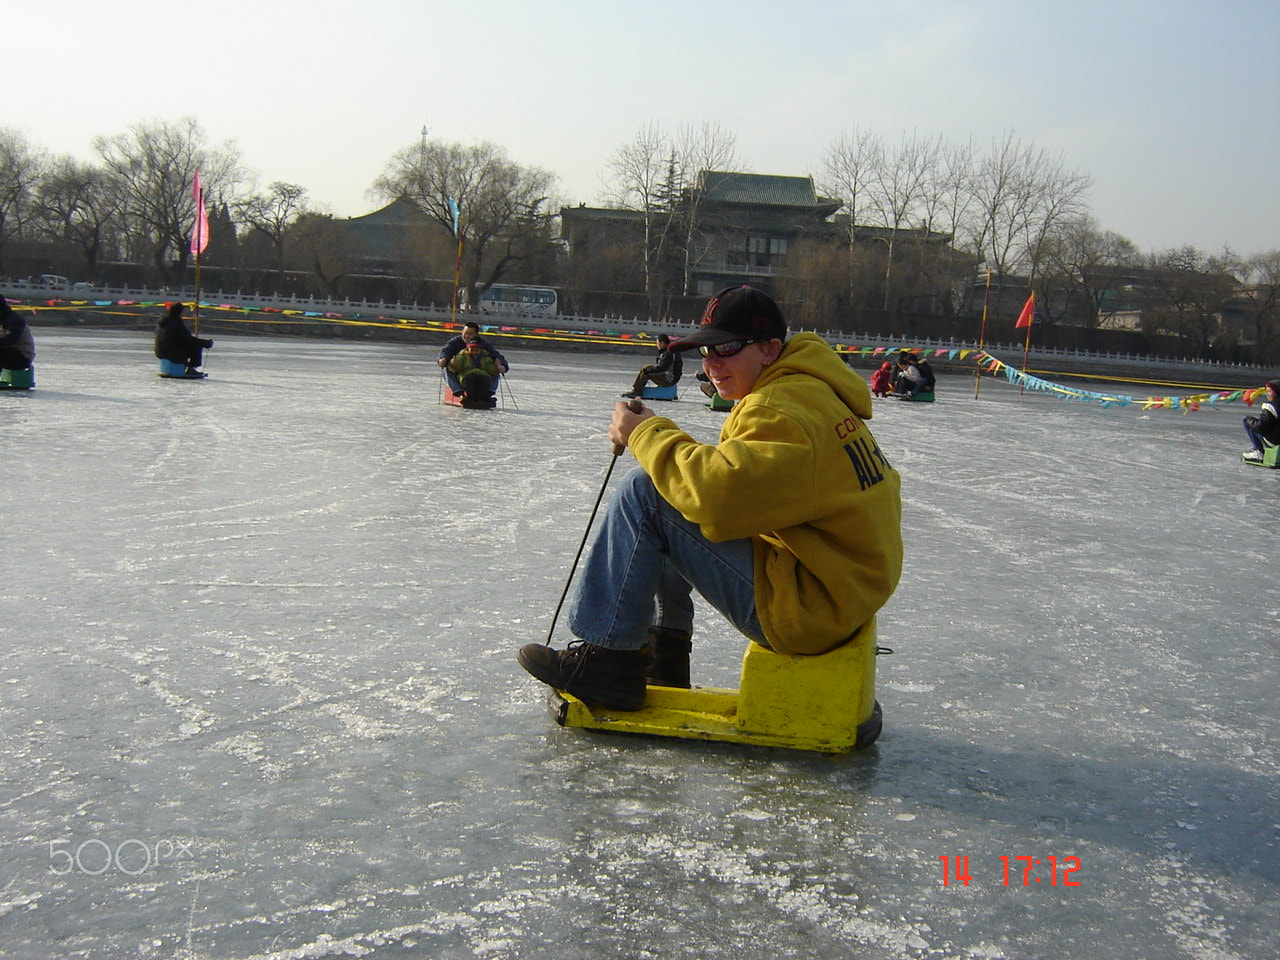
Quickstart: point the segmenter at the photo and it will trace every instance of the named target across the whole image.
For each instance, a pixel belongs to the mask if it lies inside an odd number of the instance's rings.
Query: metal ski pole
[[[545,645],[550,645],[556,624],[574,575],[604,493],[617,460],[626,449],[620,444],[614,444],[611,458],[602,483],[589,517],[587,525],[571,566],[570,571],[563,590],[555,609],[545,643]],[[633,413],[640,413],[643,409],[643,405],[639,399],[630,399],[626,405]]]
[[[505,374],[500,374],[500,384],[505,388],[508,399],[509,398],[514,409],[518,412],[519,408],[517,403],[507,381]]]

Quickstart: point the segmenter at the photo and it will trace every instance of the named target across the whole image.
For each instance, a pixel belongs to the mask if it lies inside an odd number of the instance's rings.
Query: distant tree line
[[[393,154],[371,188],[372,197],[411,204],[425,226],[404,231],[392,258],[371,271],[367,254],[343,223],[310,203],[305,187],[279,180],[260,187],[233,143],[212,144],[195,119],[141,122],[116,135],[94,137],[94,160],[50,155],[14,129],[0,128],[0,275],[58,273],[93,282],[130,280],[172,286],[190,282],[190,232],[194,218],[193,176],[200,171],[210,219],[210,243],[201,260],[228,289],[355,297],[372,288],[408,300],[442,299],[455,276],[468,296],[495,282],[527,282],[642,299],[650,316],[662,316],[674,298],[689,297],[692,269],[706,249],[695,187],[700,170],[743,170],[733,135],[710,123],[671,132],[648,123],[612,154],[604,201],[640,218],[642,242],[571,270],[559,247],[555,174],[515,162],[495,143],[449,144],[421,138]],[[1279,249],[1243,258],[1228,250],[1212,254],[1190,247],[1143,253],[1122,235],[1103,229],[1088,213],[1089,178],[1038,147],[1008,134],[985,148],[913,133],[889,144],[871,130],[855,128],[829,143],[815,181],[820,192],[842,203],[828,237],[791,246],[778,291],[799,323],[817,327],[837,316],[857,316],[866,331],[896,313],[919,311],[973,319],[989,288],[1018,300],[1035,288],[1040,306],[1037,322],[1099,329],[1126,324],[1145,336],[1176,337],[1188,355],[1280,363]]]

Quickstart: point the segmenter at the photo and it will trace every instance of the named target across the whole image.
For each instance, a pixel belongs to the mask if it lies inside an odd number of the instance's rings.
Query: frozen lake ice
[[[1185,415],[1070,403],[994,381],[942,376],[936,405],[878,402],[872,430],[902,474],[908,560],[900,589],[880,617],[879,685],[885,731],[869,752],[836,757],[719,744],[615,738],[555,727],[541,687],[515,664],[517,646],[543,638],[610,458],[605,429],[611,405],[646,358],[506,348],[512,367],[505,409],[489,412],[441,406],[434,347],[219,337],[202,383],[157,379],[147,333],[37,330],[37,390],[0,395],[1,552],[0,958],[778,958],[1272,958],[1280,922],[1280,785],[1275,531],[1280,527],[1280,473],[1241,465],[1243,404]],[[744,641],[703,608],[695,633],[694,683],[733,686]],[[714,441],[721,419],[689,384],[681,401],[657,406],[700,439]]]

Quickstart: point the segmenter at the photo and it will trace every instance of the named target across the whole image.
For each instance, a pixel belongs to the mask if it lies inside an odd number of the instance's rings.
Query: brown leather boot
[[[691,633],[664,627],[653,626],[648,629],[649,653],[647,669],[647,680],[650,685],[684,688],[690,688],[690,671]]]
[[[565,691],[584,701],[614,710],[635,711],[643,708],[646,694],[645,669],[649,654],[647,647],[636,650],[612,650],[577,640],[569,643],[564,651],[557,651],[544,644],[528,644],[518,651],[517,658],[521,665],[536,678],[558,690]]]

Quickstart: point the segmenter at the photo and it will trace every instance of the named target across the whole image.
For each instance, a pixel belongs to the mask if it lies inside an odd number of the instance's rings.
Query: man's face
[[[461,335],[464,342],[468,344],[478,337],[478,330],[468,327],[464,327]]]

